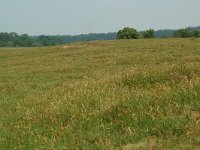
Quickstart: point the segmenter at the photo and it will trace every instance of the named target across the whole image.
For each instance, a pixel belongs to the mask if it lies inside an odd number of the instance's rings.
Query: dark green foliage
[[[137,30],[136,29],[127,27],[121,30],[116,33],[95,33],[76,35],[73,36],[69,35],[58,35],[48,36],[44,35],[34,36],[30,36],[26,34],[18,35],[18,34],[14,32],[10,33],[0,33],[0,47],[35,47],[48,46],[52,46],[64,44],[68,43],[84,41],[103,40],[113,40],[117,38],[118,39],[138,39],[139,37],[150,38],[154,38],[152,37],[159,38],[169,38],[174,37],[181,38],[196,37],[200,37],[200,26],[196,27],[190,27],[183,29],[176,30],[172,30],[168,29],[155,31],[151,29],[144,31],[137,32]]]
[[[118,31],[117,35],[117,39],[138,39],[139,38],[139,34],[136,29],[127,27],[126,27],[123,29]]]
[[[11,32],[13,33],[0,33],[0,47],[28,47],[33,46],[32,44],[34,43],[35,39],[32,37],[26,34],[18,35],[17,33]]]
[[[154,38],[155,36],[155,31],[152,29],[148,29],[150,30],[146,30],[143,34],[143,37],[146,38]]]
[[[187,29],[180,29],[174,32],[174,37],[185,38],[192,37],[193,36],[192,32]]]
[[[194,37],[200,37],[200,30],[195,30],[193,34],[194,34]]]
[[[171,29],[167,30],[168,29],[164,30],[161,30],[155,31],[155,37],[158,38],[169,38],[173,37],[173,32],[174,34],[175,30],[169,30]]]
[[[109,40],[116,39],[116,33],[100,33],[96,34],[90,33],[91,34],[86,34],[71,36],[67,35],[59,36],[60,35],[50,36],[43,35],[37,36],[30,36],[26,34],[19,35],[16,33],[0,33],[0,47],[34,47],[47,46],[51,46],[69,43],[74,42],[84,41],[101,40]]]
[[[190,27],[183,29],[176,30],[173,34],[173,37],[183,38],[194,37],[200,37],[200,27],[199,26],[197,27]]]

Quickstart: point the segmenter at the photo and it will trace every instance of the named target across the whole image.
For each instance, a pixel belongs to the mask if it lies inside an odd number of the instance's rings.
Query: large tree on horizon
[[[139,38],[139,34],[137,30],[133,28],[127,27],[123,28],[123,29],[118,31],[117,34],[117,39],[138,39]]]

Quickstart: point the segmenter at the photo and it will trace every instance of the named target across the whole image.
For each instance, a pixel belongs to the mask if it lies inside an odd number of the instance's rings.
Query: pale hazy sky
[[[72,34],[70,35],[86,33],[114,32],[126,26],[135,28],[139,30],[142,30],[150,28],[159,29],[174,29],[183,27],[200,25],[200,0],[0,0],[0,32],[9,32],[26,33],[32,35],[49,34]]]

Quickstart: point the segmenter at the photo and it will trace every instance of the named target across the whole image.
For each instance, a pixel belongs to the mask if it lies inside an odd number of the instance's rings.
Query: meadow
[[[52,47],[32,48],[0,48],[0,149],[81,149],[85,150],[94,149],[117,149],[121,150],[144,149],[198,149],[200,146],[200,39],[191,38],[185,39],[149,39],[104,41],[82,42]]]

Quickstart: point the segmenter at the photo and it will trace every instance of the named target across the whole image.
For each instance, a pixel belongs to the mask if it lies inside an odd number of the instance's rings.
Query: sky
[[[92,33],[100,33],[115,32],[124,27],[130,27],[135,28],[140,31],[152,28],[156,30],[161,29],[176,29],[191,26],[196,26],[200,25],[200,0],[0,0],[0,32],[16,32],[20,34],[26,33],[30,35],[39,35],[43,34],[48,35],[72,35]]]

